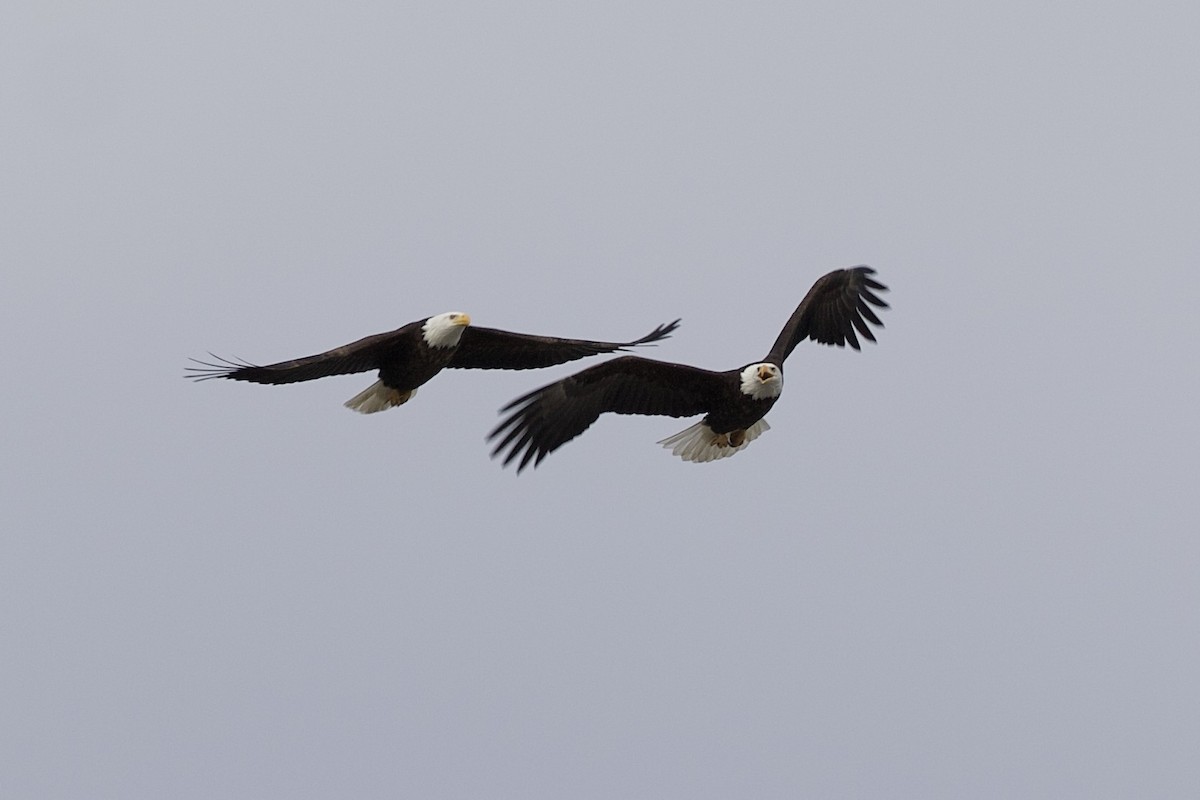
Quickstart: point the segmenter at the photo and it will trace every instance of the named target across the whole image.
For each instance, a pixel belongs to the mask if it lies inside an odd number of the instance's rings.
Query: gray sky
[[[1200,790],[1200,501],[1197,496],[1200,209],[1200,13],[1194,4],[676,3],[359,4],[353,7],[220,3],[19,4],[0,23],[0,252],[6,385],[0,397],[0,791],[8,798],[1196,797]],[[581,366],[526,373],[443,373],[404,408],[364,418],[340,406],[374,378],[360,375],[286,387],[181,381],[186,359],[209,351],[266,362],[305,355],[444,310],[467,310],[479,325],[567,336],[628,339],[679,315],[684,327],[652,355],[722,370],[760,359],[811,282],[830,268],[869,262],[892,289],[879,343],[859,353],[801,345],[768,433],[732,460],[684,464],[654,444],[688,421],[609,417],[520,478],[489,459],[483,439],[505,401]]]

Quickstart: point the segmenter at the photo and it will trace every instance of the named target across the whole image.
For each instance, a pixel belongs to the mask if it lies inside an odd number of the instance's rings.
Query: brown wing
[[[646,336],[630,342],[605,342],[529,335],[473,326],[464,330],[457,349],[449,367],[468,369],[500,369],[517,370],[546,367],[594,355],[612,352],[665,339],[678,327],[680,319],[671,323],[659,326]]]
[[[596,365],[516,399],[500,410],[511,413],[489,435],[489,440],[504,436],[492,451],[493,458],[506,449],[505,466],[520,456],[518,473],[532,461],[535,467],[551,452],[582,433],[603,413],[658,415],[675,417],[690,416],[706,412],[729,390],[728,383],[737,379],[730,373],[713,372],[685,365],[650,360],[635,356],[625,356]]]
[[[866,265],[836,270],[818,279],[793,313],[779,335],[765,361],[782,365],[784,360],[801,341],[810,338],[820,343],[841,346],[848,344],[856,350],[861,349],[855,331],[872,342],[876,339],[867,324],[884,325],[867,303],[882,308],[888,308],[888,304],[875,295],[872,290],[887,291],[887,287],[868,276],[876,272]]]
[[[186,368],[189,377],[198,381],[219,378],[247,381],[264,384],[284,384],[311,380],[329,376],[378,370],[385,359],[391,359],[404,350],[423,321],[412,323],[394,331],[366,337],[355,342],[318,354],[265,366],[237,362],[213,356],[219,364],[190,359],[199,366]]]

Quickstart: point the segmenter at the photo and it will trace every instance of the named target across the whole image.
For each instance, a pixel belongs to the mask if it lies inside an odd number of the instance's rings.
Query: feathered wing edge
[[[501,409],[500,413],[509,413],[487,437],[489,441],[500,438],[491,453],[493,458],[508,450],[502,463],[506,466],[519,458],[518,473],[531,463],[536,467],[550,453],[585,431],[604,413],[651,415],[682,417],[705,413],[721,393],[728,375],[684,365],[647,359],[637,356],[623,356],[587,369],[516,398]]]
[[[797,307],[781,331],[765,360],[780,365],[801,341],[811,338],[820,343],[839,346],[848,345],[858,351],[861,346],[855,333],[874,343],[875,337],[867,322],[883,328],[883,323],[870,307],[889,308],[888,304],[876,295],[873,291],[889,291],[886,286],[870,277],[876,271],[867,265],[835,270],[818,279]]]
[[[681,320],[677,319],[672,322],[659,325],[648,334],[636,340],[625,342],[610,342],[531,335],[475,326],[465,329],[448,368],[467,369],[500,369],[517,370],[547,367],[595,355],[627,350],[633,347],[652,344],[667,338],[678,328]]]
[[[669,338],[673,332],[677,330],[681,322],[681,318],[678,318],[669,323],[660,324],[648,334],[636,340],[618,345],[615,350],[623,350],[636,346],[651,344]]]
[[[210,362],[192,358],[187,359],[198,366],[185,367],[185,377],[198,382],[212,379],[228,377],[235,371],[246,368],[260,368],[259,365],[238,358],[228,359],[209,352],[208,354],[215,362]]]
[[[231,360],[209,354],[217,363],[189,359],[199,366],[185,368],[187,377],[198,381],[223,378],[266,384],[284,384],[306,381],[330,376],[366,372],[380,367],[380,357],[401,337],[411,334],[416,322],[394,331],[372,335],[325,352],[287,361],[266,365],[260,365],[240,360]]]

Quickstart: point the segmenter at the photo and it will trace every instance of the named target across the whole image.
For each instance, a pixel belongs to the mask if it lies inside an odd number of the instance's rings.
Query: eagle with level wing
[[[221,378],[265,384],[285,384],[344,374],[378,371],[378,380],[345,403],[348,408],[363,413],[379,412],[408,402],[420,387],[444,369],[498,369],[517,370],[547,367],[594,355],[617,351],[666,339],[678,326],[679,320],[657,327],[644,337],[628,342],[610,342],[538,336],[472,326],[470,316],[461,312],[447,312],[419,320],[390,332],[377,334],[319,354],[263,366],[212,357],[219,363],[191,360],[199,366],[187,367],[187,376],[198,381]]]

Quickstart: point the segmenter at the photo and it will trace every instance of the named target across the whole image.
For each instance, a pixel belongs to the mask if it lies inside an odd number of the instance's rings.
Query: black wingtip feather
[[[227,359],[209,352],[208,354],[216,363],[208,362],[193,358],[187,359],[201,366],[193,367],[185,367],[184,379],[190,379],[198,382],[212,379],[229,377],[239,370],[247,368],[257,368],[257,365],[240,358]]]
[[[649,334],[639,339],[622,346],[618,350],[626,350],[632,347],[642,345],[649,345],[670,338],[671,334],[678,328],[681,322],[681,317],[669,323],[659,325]]]

